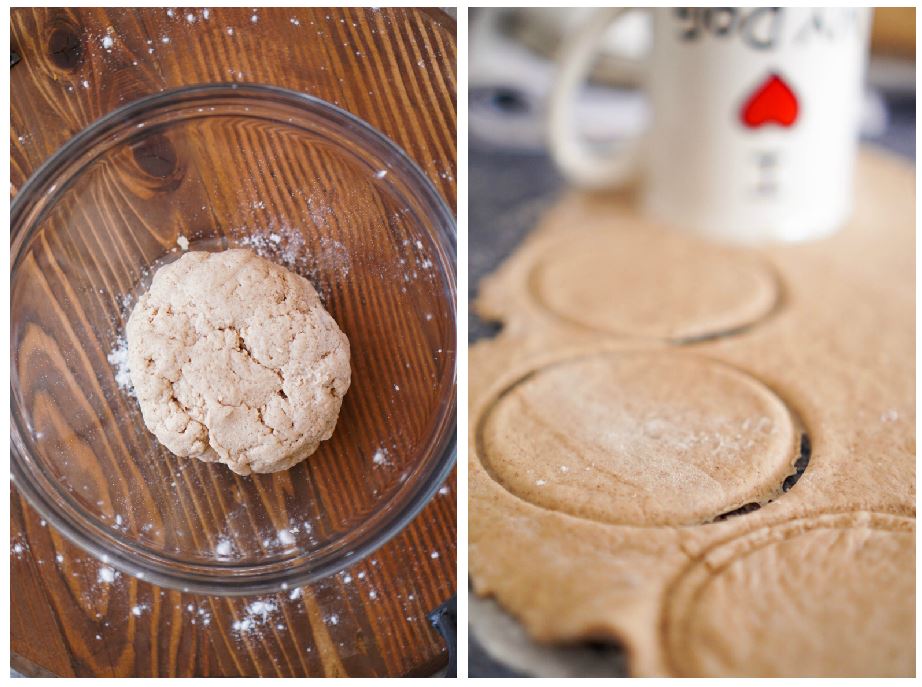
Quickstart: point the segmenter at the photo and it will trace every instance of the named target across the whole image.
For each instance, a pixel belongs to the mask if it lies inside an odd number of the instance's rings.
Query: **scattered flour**
[[[235,233],[240,236],[237,243],[241,247],[248,247],[258,255],[273,261],[301,274],[310,280],[323,298],[329,295],[325,290],[330,282],[337,279],[347,279],[353,264],[349,250],[343,243],[322,234],[313,240],[313,245],[308,245],[301,230],[284,224],[277,224],[270,220],[267,228],[258,230],[253,227],[239,227]],[[326,225],[328,213],[332,212],[328,206],[321,206],[308,199],[312,222],[320,229]],[[258,209],[257,204],[250,204],[250,210]]]
[[[250,603],[246,609],[246,615],[239,620],[233,622],[231,627],[233,631],[239,634],[248,634],[267,624],[272,616],[278,611],[278,605],[273,601],[256,600]]]
[[[230,540],[226,539],[219,539],[218,543],[215,549],[216,554],[219,556],[225,557],[230,555],[232,551],[232,544]]]
[[[246,618],[239,621],[235,621],[232,625],[232,629],[236,632],[243,633],[247,633],[253,629],[256,625],[256,621],[250,618]]]
[[[293,545],[295,543],[295,539],[293,535],[288,529],[283,529],[278,531],[277,538],[280,544],[287,546]]]
[[[104,566],[99,569],[97,580],[98,583],[113,583],[119,574],[112,568]]]
[[[372,459],[373,464],[378,465],[385,465],[389,464],[387,457],[388,452],[386,448],[379,448],[374,452]]]
[[[103,47],[107,50],[111,50],[114,44],[112,37],[107,35],[102,38],[101,42]]]
[[[272,601],[254,601],[248,607],[248,612],[252,615],[258,615],[262,620],[266,620],[270,614],[277,610],[277,605]]]
[[[179,247],[184,251],[188,250],[189,246],[189,240],[183,235],[181,233],[178,237],[176,242]]]
[[[106,358],[115,371],[115,380],[118,387],[130,395],[135,396],[128,365],[128,360],[127,341],[124,336],[120,336],[116,341],[114,346]]]

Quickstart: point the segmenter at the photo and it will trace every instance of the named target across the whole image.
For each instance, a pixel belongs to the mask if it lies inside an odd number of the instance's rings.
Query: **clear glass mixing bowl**
[[[453,216],[424,174],[397,146],[356,117],[316,98],[270,86],[219,84],[184,88],[149,97],[109,114],[70,141],[34,174],[14,200],[11,213],[11,424],[13,480],[32,505],[67,537],[117,568],[160,585],[213,594],[250,594],[286,588],[329,575],[376,549],[413,519],[449,473],[455,459],[455,225]],[[146,288],[156,267],[180,256],[187,240],[191,251],[245,246],[310,278],[351,343],[353,375],[334,436],[312,457],[288,472],[237,477],[225,467],[173,456],[146,430],[122,365],[124,324],[137,295]]]

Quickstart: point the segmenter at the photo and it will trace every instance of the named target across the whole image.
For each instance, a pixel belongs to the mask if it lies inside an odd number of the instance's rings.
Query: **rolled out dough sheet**
[[[477,312],[504,323],[499,337],[475,345],[470,352],[470,574],[476,594],[493,596],[540,642],[565,643],[589,639],[616,640],[626,648],[630,673],[639,676],[885,676],[914,675],[915,371],[914,169],[888,155],[865,150],[859,159],[853,220],[839,234],[817,242],[752,248],[719,245],[658,227],[636,214],[630,196],[572,194],[563,198],[516,254],[482,284]]]

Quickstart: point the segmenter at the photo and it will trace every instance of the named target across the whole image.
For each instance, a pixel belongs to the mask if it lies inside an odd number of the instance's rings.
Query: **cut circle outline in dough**
[[[475,420],[474,455],[489,477],[510,494],[537,507],[604,524],[642,527],[693,526],[711,523],[749,505],[762,505],[781,496],[789,487],[796,462],[800,468],[802,439],[806,436],[797,414],[769,387],[756,378],[720,360],[674,349],[650,351],[636,350],[590,352],[546,362],[523,373],[494,393]],[[632,483],[626,475],[617,473],[619,456],[610,450],[611,442],[599,450],[606,437],[587,438],[584,453],[603,459],[614,457],[614,467],[590,465],[565,428],[552,423],[584,422],[583,432],[595,427],[622,429],[635,450],[620,448],[621,459],[638,467],[665,443],[704,441],[723,441],[707,416],[708,406],[733,407],[734,411],[759,410],[747,430],[767,450],[767,458],[760,472],[747,463],[737,465],[743,484],[720,483],[722,468],[733,468],[733,463],[683,466],[679,459],[657,466],[652,486],[660,491],[641,494],[651,483]],[[690,429],[662,423],[661,436],[627,437],[626,433],[646,435],[658,419],[637,424],[637,418],[608,414],[605,384],[598,381],[606,375],[605,361],[626,365],[633,379],[625,379],[625,389],[642,388],[647,367],[671,372],[660,376],[667,393],[652,394],[645,405],[660,408],[668,395],[682,395],[683,411],[688,411],[688,398],[708,397],[708,390],[696,390],[697,395],[688,393],[687,381],[717,380],[719,388],[705,406],[684,413],[691,418],[699,409],[709,424]],[[525,406],[531,399],[539,399],[555,388],[566,388],[567,377],[560,372],[587,362],[603,362],[589,372],[599,372],[572,383],[581,404],[584,395],[596,402],[597,408],[573,408],[578,403],[554,402],[542,417]],[[744,436],[750,445],[738,443],[719,451],[691,448],[694,455],[751,458],[753,440]],[[555,470],[540,464],[542,451],[558,461],[563,454],[571,456]],[[714,488],[704,498],[688,489],[696,484],[711,484]],[[674,506],[683,495],[693,505],[684,511]],[[567,494],[589,494],[580,502],[562,498]],[[603,511],[607,502],[619,502],[621,510]],[[549,476],[573,483],[560,488]],[[598,484],[607,480],[610,491],[605,493]],[[686,474],[686,482],[677,481],[674,474]],[[590,479],[580,481],[580,466]],[[510,398],[520,406],[510,412]],[[550,385],[541,379],[553,373]],[[663,479],[674,481],[664,489]],[[511,459],[501,454],[505,449],[512,455]]]
[[[777,549],[787,542],[827,531],[858,537],[860,545],[894,532],[911,534],[914,540],[915,518],[889,513],[859,511],[827,513],[784,521],[754,530],[714,545],[680,572],[666,591],[660,628],[665,665],[673,676],[716,676],[713,656],[718,638],[698,627],[693,632],[689,625],[702,622],[701,606],[711,607],[704,598],[715,582],[735,573],[737,586],[748,584],[757,586],[761,594],[767,595],[771,590],[766,587],[765,571],[771,567],[778,569],[778,559],[783,555]],[[813,597],[792,599],[786,595],[789,607],[778,604],[771,608],[796,615],[796,623],[785,623],[791,632],[768,634],[779,639],[779,645],[769,650],[763,661],[775,668],[785,665],[786,654],[782,649],[796,645],[796,639],[790,635],[807,623],[804,606],[825,613],[842,605]],[[746,595],[750,604],[720,603],[722,615],[718,624],[727,629],[720,637],[722,648],[726,648],[726,642],[737,643],[743,639],[754,644],[751,628],[740,626],[740,614],[753,613],[752,595]],[[854,542],[832,541],[849,554],[842,562],[853,566],[874,558],[854,555]],[[737,675],[732,669],[734,658],[751,670],[754,661],[751,655],[741,658],[729,655],[724,676]],[[818,546],[800,546],[798,552],[829,554],[834,545]],[[827,563],[812,569],[823,578],[839,567]],[[803,571],[807,561],[800,561],[802,570],[783,569],[779,572],[789,581]],[[706,669],[699,664],[706,659],[695,652],[696,641],[712,658]],[[844,660],[854,660],[856,653],[837,646],[832,648]],[[767,554],[775,564],[768,566],[757,558]],[[821,622],[817,625],[827,629],[843,624]],[[747,562],[755,567],[745,574],[740,570]],[[823,637],[822,646],[829,646],[829,637]],[[868,579],[868,587],[875,586],[876,580]],[[727,594],[719,598],[725,601],[734,597]],[[879,596],[868,602],[876,606]],[[881,661],[889,665],[888,657],[881,657]],[[763,614],[757,622],[766,622]],[[862,622],[871,622],[865,615]]]
[[[684,239],[673,232],[600,233],[566,241],[545,250],[535,261],[526,277],[527,293],[537,306],[560,321],[602,335],[667,341],[682,344],[739,334],[771,316],[781,306],[783,291],[779,276],[766,260],[751,250]],[[618,274],[618,283],[631,283],[639,286],[626,297],[605,289],[606,278]],[[630,269],[631,277],[623,275]],[[593,242],[587,249],[586,240]]]

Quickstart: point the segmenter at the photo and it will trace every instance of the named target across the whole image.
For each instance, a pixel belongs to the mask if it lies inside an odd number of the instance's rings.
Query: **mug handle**
[[[586,21],[572,30],[562,43],[557,74],[550,96],[548,128],[551,155],[561,170],[575,184],[590,188],[622,187],[633,178],[639,166],[641,138],[626,142],[624,149],[609,155],[602,155],[591,150],[580,137],[573,125],[573,105],[577,91],[586,79],[601,40],[608,28],[626,12],[645,8],[609,8],[600,8],[587,17]]]

